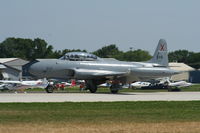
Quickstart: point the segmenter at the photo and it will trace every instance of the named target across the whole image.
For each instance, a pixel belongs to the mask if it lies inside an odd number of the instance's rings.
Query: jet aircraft
[[[111,80],[112,82],[110,89],[112,93],[117,93],[120,88],[125,84],[135,81],[144,81],[157,78],[168,77],[179,73],[179,72],[168,68],[168,61],[167,44],[164,39],[160,39],[158,43],[157,47],[152,59],[146,62],[127,62],[123,61],[113,60],[108,61],[98,57],[92,54],[86,53],[79,53],[75,52],[68,53],[59,59],[38,59],[33,63],[32,63],[28,69],[29,73],[38,78],[45,78],[70,79],[85,80],[86,86],[90,91],[91,93],[95,93],[97,90],[97,86],[101,84],[106,82],[107,80]],[[47,92],[53,92],[53,88],[50,84],[46,89]]]

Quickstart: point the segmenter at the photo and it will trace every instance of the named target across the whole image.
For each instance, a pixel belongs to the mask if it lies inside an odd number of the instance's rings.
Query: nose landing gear
[[[122,86],[119,81],[114,81],[116,80],[112,81],[112,86],[111,84],[110,89],[111,93],[115,94],[118,93],[119,90],[122,89]]]

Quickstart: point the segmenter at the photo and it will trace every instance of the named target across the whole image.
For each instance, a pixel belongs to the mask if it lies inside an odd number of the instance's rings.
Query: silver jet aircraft
[[[49,78],[66,79],[72,79],[85,80],[86,86],[90,91],[91,93],[95,93],[97,90],[97,85],[104,83],[108,80],[112,80],[112,84],[110,87],[111,93],[117,93],[121,88],[123,84],[130,83],[134,81],[142,81],[159,78],[172,76],[172,75],[180,73],[179,72],[172,70],[168,68],[168,63],[167,44],[164,39],[160,39],[157,47],[152,59],[146,62],[129,62],[114,60],[107,60],[103,59],[91,54],[85,53],[80,53],[74,52],[66,54],[62,58],[58,59],[39,59],[29,67],[29,73],[33,75],[38,78],[46,78],[51,79]],[[48,93],[53,91],[51,84],[46,89]]]

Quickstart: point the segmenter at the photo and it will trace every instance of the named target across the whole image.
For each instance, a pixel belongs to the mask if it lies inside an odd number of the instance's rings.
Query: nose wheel
[[[110,88],[111,93],[115,94],[118,93],[119,90],[123,88],[122,87],[118,82],[113,82]]]
[[[110,90],[112,94],[117,94],[119,90],[113,90],[115,89],[111,90],[113,89]]]
[[[47,93],[53,93],[54,89],[54,86],[52,85],[48,85],[45,89]]]

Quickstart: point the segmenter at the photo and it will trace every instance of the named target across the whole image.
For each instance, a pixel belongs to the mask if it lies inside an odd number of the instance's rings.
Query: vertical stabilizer
[[[164,39],[160,39],[158,43],[157,47],[152,59],[148,62],[153,63],[159,64],[159,65],[168,67],[168,58],[167,45],[166,41]]]

